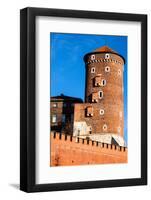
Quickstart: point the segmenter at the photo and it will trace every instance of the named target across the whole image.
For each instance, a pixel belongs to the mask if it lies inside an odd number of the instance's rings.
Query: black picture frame
[[[39,192],[48,191],[67,190],[84,189],[95,188],[118,187],[124,186],[143,185],[147,185],[147,15],[139,14],[114,13],[108,12],[102,12],[70,10],[59,9],[37,8],[28,7],[21,10],[20,13],[20,190],[27,192]],[[36,85],[35,84],[36,77],[35,73],[36,69],[35,60],[35,20],[37,16],[46,16],[75,18],[113,20],[121,21],[140,22],[141,24],[141,156],[141,177],[139,178],[126,179],[114,180],[106,180],[78,182],[62,183],[36,184],[35,179],[36,164],[35,163],[35,153],[36,155],[35,144],[36,131],[35,126],[36,126],[35,117],[35,103],[36,99],[35,90]]]

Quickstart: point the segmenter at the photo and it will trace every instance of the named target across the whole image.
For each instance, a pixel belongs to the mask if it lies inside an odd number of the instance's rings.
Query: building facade
[[[73,126],[74,110],[74,105],[77,103],[81,103],[83,102],[82,99],[68,96],[61,94],[62,95],[58,96],[51,97],[50,102],[50,110],[51,118],[50,116],[51,123],[50,121],[51,127],[51,131],[55,131],[62,132],[69,134],[72,134],[73,130]]]
[[[99,48],[92,52],[85,55],[84,58],[86,70],[86,76],[85,99],[85,103],[76,104],[74,111],[74,124],[73,135],[82,138],[88,138],[92,140],[98,141],[110,144],[115,144],[121,146],[125,146],[124,137],[124,96],[123,94],[124,90],[123,81],[123,77],[124,65],[125,61],[123,57],[113,50],[106,46]]]

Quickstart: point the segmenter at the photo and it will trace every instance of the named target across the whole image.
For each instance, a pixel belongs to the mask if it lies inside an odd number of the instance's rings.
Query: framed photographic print
[[[140,14],[132,14],[54,9],[40,8],[26,8],[21,10],[20,15],[20,134],[20,189],[27,192],[32,192],[64,190],[127,186],[147,184],[147,16]]]

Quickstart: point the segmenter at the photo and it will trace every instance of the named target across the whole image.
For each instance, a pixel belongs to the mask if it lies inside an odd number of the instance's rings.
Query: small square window
[[[53,105],[52,105],[54,108],[57,107],[57,103],[53,103]]]
[[[95,73],[95,67],[92,67],[91,69],[91,73]]]
[[[91,60],[95,60],[95,55],[91,55]]]
[[[105,67],[105,72],[110,72],[110,67],[108,66]]]
[[[110,57],[110,55],[109,54],[105,54],[105,59],[109,59]]]
[[[105,123],[103,126],[103,130],[106,131],[107,129],[107,125]]]
[[[104,115],[104,109],[100,109],[100,115]]]

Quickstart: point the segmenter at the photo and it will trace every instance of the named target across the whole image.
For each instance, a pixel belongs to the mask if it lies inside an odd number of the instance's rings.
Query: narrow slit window
[[[103,91],[99,91],[99,98],[102,99],[103,97]]]
[[[106,80],[104,78],[101,82],[101,85],[104,86],[106,85]]]

